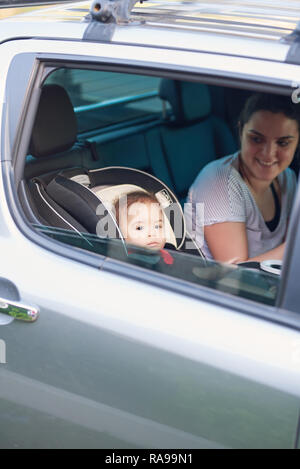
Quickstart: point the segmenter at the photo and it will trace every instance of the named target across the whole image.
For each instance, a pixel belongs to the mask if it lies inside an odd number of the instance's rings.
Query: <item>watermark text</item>
[[[6,364],[6,344],[4,340],[0,339],[0,364]]]

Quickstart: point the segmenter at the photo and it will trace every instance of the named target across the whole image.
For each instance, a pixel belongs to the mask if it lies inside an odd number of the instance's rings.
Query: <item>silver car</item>
[[[187,191],[204,164],[239,148],[236,118],[247,96],[255,90],[284,94],[297,101],[300,91],[299,2],[241,2],[211,2],[155,0],[141,4],[125,0],[102,2],[80,2],[43,5],[18,10],[13,17],[8,7],[22,2],[0,2],[7,9],[0,9],[0,149],[1,163],[0,186],[0,448],[151,448],[160,449],[227,448],[300,448],[300,266],[300,193],[298,189],[290,223],[283,266],[232,266],[206,260],[185,218]],[[118,230],[112,210],[114,196],[135,190],[153,190],[159,197],[169,224],[166,263],[143,247],[128,249]]]

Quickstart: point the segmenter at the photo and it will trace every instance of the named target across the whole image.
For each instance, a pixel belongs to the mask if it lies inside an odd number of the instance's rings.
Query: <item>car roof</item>
[[[33,10],[0,20],[0,42],[13,38],[27,37],[84,40],[141,45],[226,54],[280,61],[284,61],[291,45],[298,36],[297,26],[300,19],[300,2],[296,0],[285,1],[284,9],[280,0],[242,1],[238,3],[231,0],[213,1],[187,0],[183,1],[165,0],[150,0],[134,6],[129,23],[122,22],[113,26],[98,22],[98,36],[89,37],[87,33],[91,20],[90,12],[91,1],[69,3],[46,7],[35,7]],[[101,32],[110,27],[112,32],[108,35]]]

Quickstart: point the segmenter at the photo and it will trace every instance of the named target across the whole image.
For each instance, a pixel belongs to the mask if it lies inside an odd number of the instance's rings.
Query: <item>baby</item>
[[[138,191],[122,197],[115,203],[116,219],[126,243],[159,251],[163,249],[166,243],[164,220],[163,213],[159,203],[154,195],[140,191]]]

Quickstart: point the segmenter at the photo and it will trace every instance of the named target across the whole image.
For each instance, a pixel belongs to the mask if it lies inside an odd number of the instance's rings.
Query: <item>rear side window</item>
[[[71,99],[73,109],[68,98],[62,110],[62,95],[57,92],[57,100],[46,91],[57,87],[43,87],[50,100],[41,100],[51,111],[51,125],[45,127],[43,119],[36,119],[32,140],[35,135],[39,136],[37,150],[27,162],[25,178],[33,177],[28,187],[31,192],[35,227],[42,234],[80,250],[90,251],[107,259],[142,269],[148,278],[150,270],[154,277],[171,279],[174,287],[184,281],[194,288],[202,287],[275,307],[280,284],[280,270],[271,265],[268,270],[259,270],[260,265],[224,265],[201,257],[204,235],[197,239],[193,223],[187,224],[191,214],[200,225],[204,223],[205,203],[200,201],[194,207],[187,199],[188,190],[202,168],[212,160],[237,151],[230,129],[244,103],[244,93],[236,100],[234,113],[225,88],[209,86],[201,83],[166,80],[157,77],[101,71],[61,68],[52,73],[47,79],[45,85],[60,85]],[[137,202],[142,200],[141,191],[156,197],[154,210],[149,201],[145,201],[146,212],[128,213],[134,204],[128,206],[127,214],[120,209],[123,198],[138,192]],[[147,232],[148,224],[160,239],[138,244],[143,232]],[[73,107],[79,124],[79,143],[68,138],[67,130],[76,128]],[[173,103],[172,114],[159,97],[159,86],[164,90],[164,99]],[[126,225],[135,230],[135,239],[126,231]],[[106,226],[111,219],[115,222],[112,232]],[[39,138],[46,127],[47,131],[45,140]],[[147,210],[155,218],[150,220]],[[39,116],[49,116],[45,111]],[[213,139],[215,134],[221,137]],[[122,216],[126,219],[122,225]]]
[[[78,122],[78,131],[81,133],[136,119],[148,117],[157,117],[161,115],[162,109],[161,101],[158,96],[159,78],[121,73],[99,72],[83,70],[60,69],[56,71],[47,79],[46,84],[57,84],[63,86],[68,93],[75,110]]]

